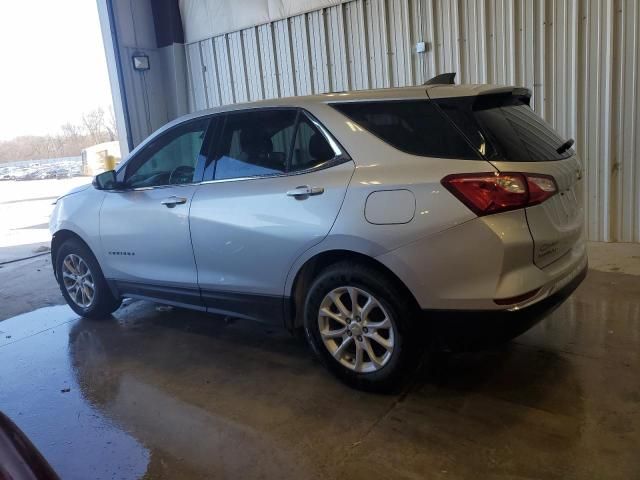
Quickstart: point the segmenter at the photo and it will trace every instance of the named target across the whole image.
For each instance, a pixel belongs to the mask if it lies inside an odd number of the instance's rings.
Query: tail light
[[[558,192],[557,185],[553,177],[548,175],[523,173],[496,173],[453,174],[443,178],[441,183],[446,188],[476,214],[480,216],[522,208],[539,204]]]

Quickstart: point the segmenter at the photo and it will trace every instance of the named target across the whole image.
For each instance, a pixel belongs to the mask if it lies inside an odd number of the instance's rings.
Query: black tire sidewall
[[[120,300],[114,297],[104,277],[101,269],[95,257],[87,246],[75,239],[68,239],[61,245],[56,253],[56,275],[60,288],[62,294],[70,307],[74,312],[83,317],[92,318],[102,318],[107,317],[120,306]],[[76,304],[70,296],[66,288],[62,279],[62,264],[68,254],[75,254],[82,258],[88,266],[91,272],[95,287],[95,294],[94,301],[89,307],[84,308]]]
[[[304,309],[304,328],[307,339],[314,352],[325,366],[335,375],[350,386],[363,390],[384,392],[393,390],[401,384],[411,370],[407,367],[415,351],[415,343],[411,337],[412,311],[409,299],[377,270],[366,266],[348,263],[339,263],[324,270],[311,285],[306,298]],[[377,299],[392,318],[395,328],[394,351],[388,363],[378,371],[367,373],[360,373],[352,371],[335,360],[323,343],[318,326],[317,318],[320,305],[327,293],[340,286],[353,286],[372,294]]]

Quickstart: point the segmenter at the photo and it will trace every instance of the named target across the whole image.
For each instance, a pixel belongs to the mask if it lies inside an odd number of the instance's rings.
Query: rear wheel
[[[310,287],[305,304],[305,334],[314,351],[325,365],[339,378],[354,387],[368,390],[383,391],[395,388],[417,364],[415,343],[411,336],[412,311],[409,299],[377,270],[363,265],[348,262],[344,262],[329,267],[320,274]]]
[[[121,300],[113,295],[105,280],[100,267],[92,252],[79,240],[71,238],[65,241],[59,248],[56,254],[56,275],[62,293],[69,306],[80,316],[91,318],[103,318],[108,316],[120,306]]]

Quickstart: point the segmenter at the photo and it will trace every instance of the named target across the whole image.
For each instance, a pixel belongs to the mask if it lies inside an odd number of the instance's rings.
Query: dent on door
[[[283,291],[288,271],[297,257],[326,237],[340,209],[354,168],[353,163],[349,161],[333,167],[305,174],[217,182],[200,185],[192,202],[190,217],[192,240],[198,271],[198,280],[206,306],[213,311],[233,310],[236,306],[250,318],[277,322],[281,321]],[[247,310],[247,304],[252,304],[255,308]],[[280,319],[273,318],[278,312]]]

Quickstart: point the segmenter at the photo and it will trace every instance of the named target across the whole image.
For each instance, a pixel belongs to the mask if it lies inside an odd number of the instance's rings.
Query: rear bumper
[[[451,311],[423,310],[423,315],[429,327],[433,343],[431,347],[437,350],[451,351],[472,350],[487,348],[501,344],[523,333],[548,316],[556,309],[571,295],[587,276],[588,267],[586,263],[577,273],[556,286],[553,291],[545,298],[529,306],[515,310],[496,311],[492,310],[462,311]]]

